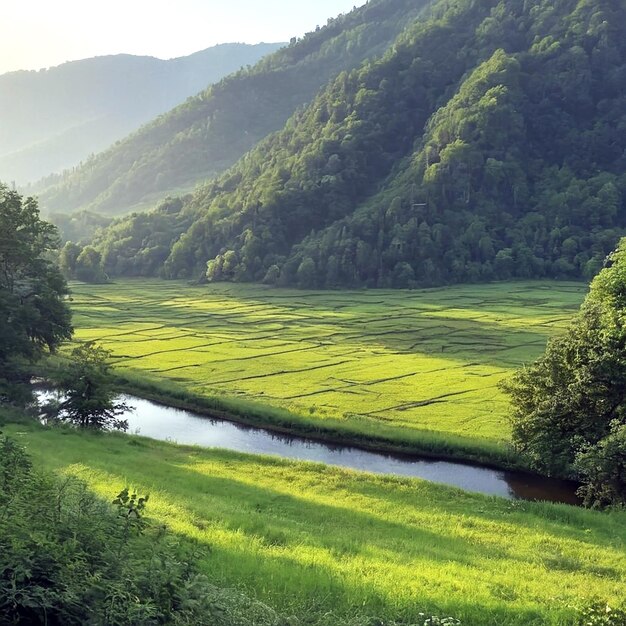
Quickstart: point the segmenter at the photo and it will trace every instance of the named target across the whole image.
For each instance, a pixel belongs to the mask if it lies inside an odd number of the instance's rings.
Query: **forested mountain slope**
[[[106,148],[117,140],[215,82],[244,66],[256,62],[265,55],[275,51],[281,44],[224,44],[184,57],[168,60],[128,55],[105,56],[66,63],[46,70],[12,72],[0,76],[0,173],[5,182],[16,181],[19,186],[76,165],[91,154]]]
[[[269,133],[280,129],[297,108],[311,101],[318,90],[341,71],[356,67],[366,58],[382,54],[406,25],[428,4],[428,0],[371,0],[367,5],[329,21],[327,25],[267,57],[254,67],[245,69],[209,88],[63,177],[49,180],[38,188],[43,208],[50,212],[70,212],[80,209],[115,214],[149,203],[179,189],[190,188],[199,182],[225,170]]]
[[[99,241],[108,273],[161,273],[167,277],[202,276],[207,268],[210,280],[254,280],[306,286],[432,284],[517,277],[579,277],[595,273],[626,227],[626,6],[618,0],[501,1],[441,0],[427,19],[417,21],[403,33],[384,57],[339,76],[305,109],[293,116],[283,130],[269,137],[222,176],[187,198],[140,219],[143,242],[133,250],[133,219],[113,226]]]

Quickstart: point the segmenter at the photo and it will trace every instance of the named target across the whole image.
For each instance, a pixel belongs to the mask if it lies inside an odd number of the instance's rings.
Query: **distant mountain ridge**
[[[20,185],[77,165],[91,154],[100,151],[145,123],[241,67],[256,63],[261,57],[278,49],[282,44],[264,44],[252,45],[235,43],[215,46],[188,56],[169,60],[121,54],[69,62],[46,70],[11,72],[0,76],[0,177],[5,181],[15,181]]]
[[[352,70],[366,59],[381,55],[408,23],[428,6],[428,0],[371,0],[367,4],[345,15],[330,19],[327,25],[265,58],[255,66],[228,77],[157,119],[66,175],[50,178],[29,190],[39,194],[43,208],[51,213],[84,210],[113,215],[151,206],[166,195],[193,188],[195,184],[224,171],[268,134],[280,129],[297,108],[309,103],[321,87],[343,70]]]
[[[412,20],[384,54],[332,79],[307,107],[299,109],[280,130],[264,139],[224,174],[190,195],[165,202],[154,212],[117,221],[94,239],[108,274],[153,275],[233,281],[259,281],[310,288],[344,286],[405,287],[524,278],[590,278],[626,231],[626,5],[619,0],[438,0],[424,17]],[[382,11],[392,5],[382,0],[376,6]]]

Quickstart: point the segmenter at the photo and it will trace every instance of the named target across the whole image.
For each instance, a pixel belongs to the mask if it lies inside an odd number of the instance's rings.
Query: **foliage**
[[[576,467],[583,479],[584,484],[580,491],[586,506],[601,507],[612,505],[619,505],[626,506],[626,425],[615,422],[610,434],[603,438],[596,444],[582,451],[576,458]]]
[[[625,503],[626,477],[624,470],[624,427],[626,423],[626,240],[622,240],[618,250],[610,258],[608,264],[592,282],[590,292],[577,315],[564,335],[551,340],[544,355],[532,365],[519,371],[505,386],[512,399],[513,438],[520,451],[527,454],[535,468],[557,474],[572,473],[576,465],[587,482],[583,489],[587,503]]]
[[[17,193],[0,184],[0,403],[7,399],[28,396],[27,384],[29,377],[24,365],[24,361],[34,362],[46,352],[54,351],[62,341],[71,336],[70,312],[64,298],[67,294],[67,286],[62,276],[50,258],[57,245],[57,234],[54,227],[40,219],[36,201],[31,198],[24,199]]]
[[[99,229],[109,226],[113,220],[111,218],[86,211],[81,211],[70,214],[66,214],[56,213],[49,216],[50,221],[56,225],[63,243],[70,241],[82,244],[90,240]]]
[[[114,433],[97,436],[87,431],[42,428],[33,422],[6,426],[9,433],[19,433],[36,462],[64,473],[79,476],[104,498],[131,483],[138,493],[150,492],[148,511],[156,523],[169,525],[183,541],[195,545],[200,557],[199,566],[217,588],[235,587],[284,615],[294,615],[300,620],[284,621],[291,626],[392,626],[422,625],[430,615],[453,616],[467,626],[527,626],[531,625],[574,626],[578,613],[576,607],[600,598],[616,609],[623,601],[623,581],[626,571],[623,547],[626,540],[626,512],[618,511],[600,512],[562,505],[514,501],[478,495],[424,481],[366,474],[317,464],[185,446]]]
[[[440,0],[423,16],[409,24],[383,56],[335,76],[308,106],[296,112],[280,131],[262,141],[227,172],[184,199],[176,222],[158,242],[168,247],[169,255],[162,264],[149,253],[144,266],[142,249],[151,250],[150,241],[137,252],[109,229],[96,240],[97,249],[115,248],[137,275],[162,274],[171,278],[203,277],[209,263],[209,280],[261,281],[267,278],[282,285],[404,287],[523,278],[591,278],[626,228],[626,129],[623,78],[626,67],[626,8],[623,3],[569,0],[521,2],[513,0]],[[123,229],[132,232],[130,220]]]
[[[108,282],[108,278],[103,269],[103,263],[101,253],[89,245],[83,247],[68,240],[61,250],[59,256],[59,267],[66,278],[96,284]]]
[[[76,347],[71,351],[69,364],[60,373],[55,382],[60,394],[61,400],[43,409],[47,415],[83,428],[99,430],[126,430],[128,426],[127,421],[119,417],[131,409],[126,403],[117,400],[118,394],[110,369],[110,352],[92,342],[87,342]]]
[[[89,491],[84,483],[72,477],[60,479],[34,470],[23,449],[10,438],[0,435],[0,588],[0,624],[46,624],[51,626],[152,624],[230,626],[254,623],[265,626],[278,626],[279,619],[272,610],[234,591],[221,589],[210,583],[197,567],[198,555],[193,546],[176,542],[163,525],[156,525],[143,515],[147,498],[139,498],[125,489],[115,499],[112,507]]]

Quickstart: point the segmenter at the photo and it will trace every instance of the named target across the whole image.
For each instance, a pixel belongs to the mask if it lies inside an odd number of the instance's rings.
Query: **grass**
[[[519,365],[539,357],[549,337],[563,328],[582,302],[587,286],[569,282],[519,282],[413,291],[371,291],[313,292],[230,285],[190,286],[184,283],[149,280],[127,280],[109,285],[72,284],[76,334],[79,340],[95,340],[113,352],[117,370],[129,387],[152,397],[177,399],[188,406],[221,411],[245,419],[310,434],[316,430],[330,438],[370,443],[379,447],[404,447],[513,464],[505,444],[509,440],[508,403],[497,384]]]
[[[37,462],[57,472],[81,476],[100,495],[109,499],[126,484],[151,495],[148,512],[187,541],[196,542],[203,569],[217,585],[238,587],[281,611],[307,617],[301,624],[332,624],[342,616],[374,616],[382,620],[403,619],[416,621],[419,612],[456,616],[467,626],[529,626],[574,624],[574,607],[598,597],[615,604],[624,601],[626,586],[626,512],[599,513],[567,506],[510,501],[472,494],[422,481],[362,474],[316,464],[174,445],[131,436],[83,433],[66,429],[46,429],[33,422],[4,424],[3,431],[24,443]]]

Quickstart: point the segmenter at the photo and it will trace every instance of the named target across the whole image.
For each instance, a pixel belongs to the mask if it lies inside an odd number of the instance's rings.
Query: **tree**
[[[606,504],[609,499],[623,502],[626,489],[624,430],[626,423],[626,239],[623,239],[616,252],[609,259],[606,266],[592,282],[590,292],[577,315],[564,335],[549,342],[545,353],[536,363],[517,372],[503,387],[512,397],[513,440],[517,448],[526,455],[535,469],[557,475],[575,475],[587,481],[583,491],[586,501]],[[612,476],[611,486],[600,487],[607,476]]]
[[[45,412],[49,415],[53,415],[58,419],[69,422],[82,428],[89,428],[97,430],[126,430],[129,422],[119,417],[132,409],[124,402],[117,401],[118,394],[115,388],[109,365],[110,352],[90,342],[77,347],[71,352],[71,364],[64,369],[58,382],[58,386],[62,400],[56,404],[46,407]]]
[[[0,401],[26,399],[30,395],[28,383],[30,377],[26,363],[36,361],[47,351],[52,352],[63,341],[70,338],[72,332],[70,310],[64,298],[68,293],[66,282],[58,269],[51,260],[52,252],[57,249],[58,239],[55,227],[40,219],[36,200],[32,198],[23,199],[21,195],[0,184]]]
[[[616,423],[610,434],[583,452],[577,457],[576,466],[582,477],[584,484],[580,491],[586,506],[600,507],[613,504],[626,505],[626,426]]]
[[[299,266],[297,272],[298,286],[303,289],[310,289],[316,287],[317,274],[316,265],[312,258],[306,256]]]
[[[83,282],[94,283],[98,284],[107,282],[107,277],[103,270],[101,254],[91,246],[85,246],[76,259],[75,264],[75,277]]]
[[[71,279],[75,278],[76,270],[76,263],[78,258],[82,251],[82,248],[78,245],[68,240],[60,251],[59,256],[59,267],[66,279]]]

